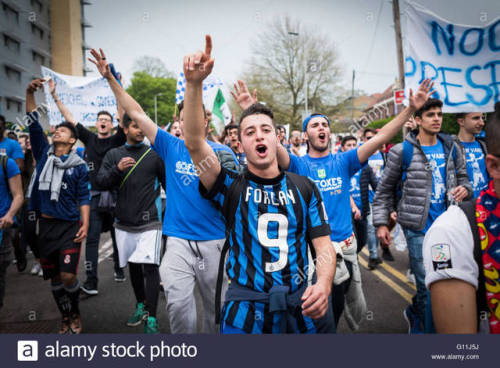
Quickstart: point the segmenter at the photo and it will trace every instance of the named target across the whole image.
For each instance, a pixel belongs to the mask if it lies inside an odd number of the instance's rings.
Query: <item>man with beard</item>
[[[285,148],[281,147],[278,152],[278,156],[280,167],[310,178],[317,184],[323,195],[331,229],[331,240],[339,245],[344,253],[356,252],[357,246],[353,230],[351,218],[350,191],[350,180],[362,167],[374,153],[399,132],[409,117],[423,105],[430,95],[430,91],[433,84],[425,79],[414,96],[411,90],[408,106],[401,113],[388,123],[371,139],[358,148],[345,152],[334,154],[330,153],[330,120],[323,114],[313,113],[303,121],[303,131],[308,140],[309,150],[307,155],[300,157],[289,155]],[[343,301],[334,297],[334,309],[335,319],[338,320],[343,310]],[[342,288],[342,285],[334,286],[332,294],[335,295],[335,288]]]
[[[109,202],[105,203],[106,198],[111,198],[111,193],[102,189],[96,181],[96,177],[106,153],[111,149],[125,144],[126,138],[122,128],[121,123],[116,134],[112,135],[113,123],[113,117],[108,111],[98,111],[96,125],[97,133],[96,135],[74,119],[71,113],[58,97],[56,93],[56,85],[52,79],[49,82],[49,91],[65,120],[73,124],[76,128],[79,138],[85,145],[85,155],[89,170],[92,197],[91,201],[90,224],[86,245],[86,259],[85,266],[87,277],[81,288],[87,295],[98,295],[98,277],[97,273],[99,244],[101,232],[110,230],[113,247],[114,275],[115,281],[120,282],[126,281],[123,271],[119,266],[118,253],[116,245],[115,234],[113,225],[113,213],[107,208]]]
[[[171,126],[169,132],[174,136],[180,139],[183,139],[182,132],[179,121],[174,121]]]

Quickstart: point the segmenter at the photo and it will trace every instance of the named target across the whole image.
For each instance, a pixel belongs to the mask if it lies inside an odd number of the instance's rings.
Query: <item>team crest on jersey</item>
[[[68,254],[66,255],[65,255],[64,259],[64,263],[67,264],[69,264],[71,262],[71,258],[69,254]]]
[[[435,271],[445,269],[452,268],[451,255],[450,247],[446,244],[438,244],[431,247],[431,251],[432,257],[433,267]]]
[[[318,169],[317,172],[319,178],[322,179],[326,177],[326,170],[324,169]]]

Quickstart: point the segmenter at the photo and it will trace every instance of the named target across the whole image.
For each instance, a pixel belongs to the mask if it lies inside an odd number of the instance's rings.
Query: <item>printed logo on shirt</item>
[[[61,188],[64,190],[67,190],[67,186],[68,187],[66,182],[62,182],[61,184]]]
[[[324,169],[319,169],[317,170],[318,176],[320,179],[324,179],[326,176],[326,170]]]
[[[445,244],[439,244],[431,247],[431,251],[432,257],[433,267],[435,271],[440,270],[452,268],[451,254],[449,245]]]
[[[444,153],[435,154],[433,153],[426,155],[428,159],[429,164],[429,168],[432,170],[432,174],[434,179],[433,183],[434,185],[433,195],[431,197],[431,203],[435,204],[444,203],[445,199],[446,187],[446,178],[444,178],[440,169],[445,168]]]
[[[184,175],[188,175],[197,176],[197,174],[195,170],[195,166],[192,162],[178,161],[177,160],[175,168],[176,166],[176,168],[175,172]]]
[[[340,177],[335,177],[337,178],[332,178],[316,180],[313,180],[320,190],[320,191],[324,192],[328,191],[332,191],[331,195],[332,194],[340,194],[342,190],[342,178]]]

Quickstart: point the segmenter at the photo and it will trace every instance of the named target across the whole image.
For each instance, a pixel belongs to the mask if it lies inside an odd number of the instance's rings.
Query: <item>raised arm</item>
[[[96,65],[101,75],[107,80],[110,87],[114,94],[118,104],[129,116],[131,120],[135,121],[151,143],[154,144],[158,128],[158,127],[149,117],[138,103],[122,88],[114,77],[111,72],[104,53],[102,49],[99,49],[99,54],[95,49],[91,49],[91,54],[96,59],[89,58],[89,60]]]
[[[372,155],[397,134],[401,130],[403,126],[417,110],[421,108],[427,100],[434,92],[432,89],[433,83],[430,79],[425,79],[419,87],[415,95],[413,95],[412,89],[410,89],[409,106],[407,107],[392,120],[388,123],[371,139],[358,148],[358,158],[361,163],[366,162],[369,158]]]
[[[70,111],[62,102],[58,97],[56,93],[56,84],[53,79],[48,80],[49,91],[54,101],[62,115],[65,121],[67,121],[71,123],[76,126],[77,122]]]
[[[202,82],[210,73],[214,64],[214,60],[211,56],[212,45],[212,41],[209,35],[206,35],[206,41],[205,52],[199,51],[197,53],[188,55],[184,57],[183,67],[186,83],[184,101],[184,138],[186,146],[194,163],[201,182],[208,192],[213,187],[221,169],[220,163],[212,149],[206,141],[205,136],[205,126],[202,105]]]

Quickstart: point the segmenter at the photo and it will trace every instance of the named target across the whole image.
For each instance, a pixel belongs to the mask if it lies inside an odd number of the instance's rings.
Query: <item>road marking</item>
[[[371,270],[370,272],[377,276],[379,278],[390,287],[404,299],[410,304],[412,304],[412,295],[411,295],[405,290],[379,271],[375,269],[376,270]],[[368,269],[368,264],[366,260],[360,257],[359,259],[359,263]]]
[[[113,253],[112,241],[113,240],[109,239],[100,247],[99,252],[99,256],[98,263],[100,263],[104,260],[111,254]]]
[[[411,288],[412,290],[416,291],[416,288],[414,284],[409,282],[406,276],[399,271],[389,265],[385,262],[384,262],[377,266],[379,266],[383,268],[401,281],[407,286]],[[369,253],[367,249],[365,247],[362,251],[362,253],[368,257],[369,257]]]

